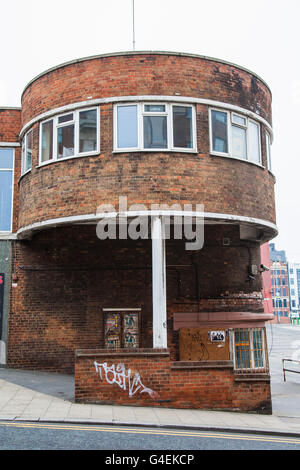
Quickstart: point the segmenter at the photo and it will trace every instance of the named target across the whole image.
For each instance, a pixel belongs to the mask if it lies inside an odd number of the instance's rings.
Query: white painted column
[[[167,348],[167,319],[166,296],[166,263],[164,222],[161,216],[154,216],[152,219],[152,226],[151,230],[152,240],[152,293],[153,315],[153,348]]]

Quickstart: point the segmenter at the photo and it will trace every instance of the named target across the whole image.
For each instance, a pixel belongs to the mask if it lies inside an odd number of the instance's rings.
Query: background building
[[[276,250],[275,247],[275,243],[269,243],[270,251],[270,258],[271,262],[277,262],[287,263],[287,261],[286,254],[284,250]]]
[[[9,141],[15,148],[13,224],[9,235],[12,245],[10,311],[8,319],[7,364],[12,367],[75,373],[75,397],[76,401],[195,408],[236,409],[271,412],[271,400],[265,324],[272,316],[264,311],[260,246],[277,235],[274,199],[274,179],[270,165],[270,146],[272,138],[271,93],[265,82],[255,74],[241,67],[219,60],[195,55],[164,52],[129,52],[90,57],[59,65],[37,76],[26,86],[22,96],[22,106],[12,123],[8,118],[8,110],[0,114],[0,136],[3,147],[8,140],[3,130],[18,128],[19,139],[13,132]],[[205,224],[194,225],[194,235],[199,228],[204,244],[187,250],[191,240],[185,229],[185,204],[194,223],[204,218]],[[118,235],[113,239],[103,235],[112,226]],[[141,238],[141,220],[150,221]]]
[[[288,263],[289,282],[290,302],[290,310],[292,318],[300,318],[300,263]]]
[[[272,298],[274,318],[274,323],[290,323],[290,314],[289,291],[289,282],[288,269],[287,264],[279,261],[274,261],[276,262],[271,263],[271,272],[272,294]]]

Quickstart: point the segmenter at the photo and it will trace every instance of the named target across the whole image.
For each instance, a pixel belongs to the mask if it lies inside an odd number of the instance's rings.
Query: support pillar
[[[152,294],[153,316],[153,348],[167,348],[167,319],[166,296],[166,264],[165,241],[164,223],[161,216],[153,216],[152,221],[151,235],[152,237]]]

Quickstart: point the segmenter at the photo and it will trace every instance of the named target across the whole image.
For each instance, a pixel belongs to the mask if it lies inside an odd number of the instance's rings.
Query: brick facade
[[[265,325],[261,277],[260,273],[252,274],[260,264],[260,243],[275,236],[274,176],[267,168],[266,132],[272,124],[270,90],[260,78],[245,69],[223,62],[198,56],[169,53],[121,53],[78,60],[51,69],[32,80],[22,94],[22,110],[0,110],[0,142],[19,142],[29,130],[33,130],[32,165],[29,171],[21,176],[21,147],[16,147],[14,218],[11,272],[16,286],[11,292],[7,353],[9,367],[75,373],[76,400],[166,406],[237,409],[270,412],[270,386],[267,371],[258,377],[238,377],[229,356],[226,363],[217,363],[210,357],[207,364],[185,364],[180,359],[179,348],[180,330],[175,326],[176,314],[199,314],[199,328],[208,313],[222,312],[222,324],[214,326],[228,329],[233,313],[261,314],[260,327]],[[153,350],[152,240],[98,240],[95,225],[79,225],[86,216],[95,215],[100,204],[111,204],[118,208],[119,196],[127,196],[128,205],[175,204],[203,204],[206,214],[203,250],[185,251],[184,240],[166,240],[167,302],[167,352]],[[170,102],[188,103],[194,105],[197,151],[114,151],[114,104],[120,100],[140,100],[151,95]],[[132,400],[123,391],[99,381],[93,362],[98,356],[110,365],[114,356],[105,350],[103,314],[105,308],[138,308],[140,313],[139,348],[123,360],[126,367],[139,372],[144,385],[156,391],[162,398],[142,394]],[[83,109],[93,105],[100,108],[100,153],[39,164],[41,122],[67,110]],[[209,135],[209,109],[212,105],[243,113],[260,124],[261,164],[254,164],[234,158],[226,158],[210,154]],[[256,237],[242,236],[240,230],[254,228]],[[87,350],[92,350],[92,361]]]
[[[76,380],[75,389],[75,398],[77,402],[143,406],[153,406],[183,408],[217,409],[221,410],[228,409],[242,411],[257,411],[261,413],[271,413],[271,405],[270,382],[269,376],[263,375],[259,377],[239,377],[234,375],[232,365],[229,361],[214,361],[198,363],[188,362],[171,362],[168,350],[145,350],[141,349],[130,353],[117,349],[112,355],[105,350],[89,350],[77,351],[75,373]]]
[[[8,364],[13,367],[70,372],[74,370],[74,349],[104,348],[103,317],[103,308],[141,308],[141,348],[152,348],[151,240],[97,240],[94,227],[72,227],[49,230],[36,235],[33,242],[16,242],[14,250],[15,257],[14,271],[18,279],[18,287],[12,290],[12,305],[10,319],[10,331]],[[246,283],[249,261],[248,243],[240,243],[237,228],[207,226],[205,232],[207,242],[202,250],[192,253],[185,250],[183,241],[167,240],[167,288],[168,310],[168,334],[172,360],[178,360],[178,333],[173,326],[174,312],[241,311],[263,312],[263,302],[260,276],[252,283]],[[254,243],[251,248],[253,262],[260,264],[259,247]],[[221,247],[221,237],[225,232],[233,241],[231,247]]]

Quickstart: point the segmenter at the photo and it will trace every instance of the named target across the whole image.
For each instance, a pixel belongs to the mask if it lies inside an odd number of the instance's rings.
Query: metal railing
[[[289,359],[282,359],[283,375],[285,383],[286,381],[286,375],[285,373],[286,371],[294,373],[300,374],[300,371],[290,370],[292,369],[286,369],[284,366],[284,361],[294,362],[295,363],[300,364],[300,361]]]

